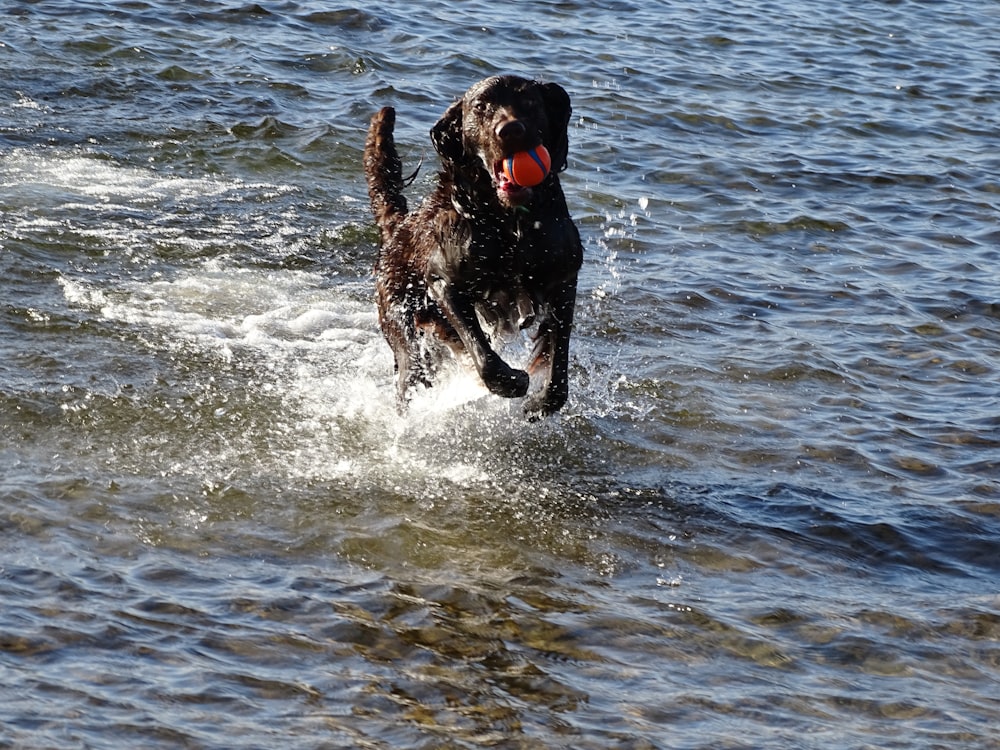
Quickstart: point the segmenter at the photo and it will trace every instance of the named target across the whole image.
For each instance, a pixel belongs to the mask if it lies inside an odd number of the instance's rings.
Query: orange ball
[[[551,157],[543,144],[532,149],[516,153],[503,159],[503,172],[508,179],[515,184],[522,187],[532,187],[541,183],[549,173],[551,166]]]

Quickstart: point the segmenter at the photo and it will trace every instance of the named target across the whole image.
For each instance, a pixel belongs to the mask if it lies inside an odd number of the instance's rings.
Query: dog
[[[386,106],[372,117],[366,140],[364,162],[372,210],[380,233],[380,247],[374,270],[380,327],[395,356],[397,405],[404,412],[416,385],[432,387],[446,353],[471,362],[486,389],[500,397],[525,398],[524,413],[533,420],[556,413],[567,402],[569,350],[578,275],[584,257],[579,233],[569,213],[558,175],[567,165],[570,95],[560,86],[504,74],[478,82],[448,108],[429,133],[442,165],[434,188],[414,211],[408,212],[401,162],[394,142],[395,110]],[[551,157],[551,170],[539,186],[521,188],[503,175],[503,158],[544,144]],[[492,347],[500,338],[533,327],[534,342],[527,371],[510,367]],[[542,374],[541,387],[528,397],[531,375]]]

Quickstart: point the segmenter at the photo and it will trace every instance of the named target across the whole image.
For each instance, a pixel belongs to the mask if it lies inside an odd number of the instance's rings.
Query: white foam
[[[432,389],[416,391],[405,418],[396,413],[393,359],[379,329],[371,280],[341,282],[336,276],[291,269],[268,270],[242,266],[224,257],[183,267],[92,282],[84,275],[65,276],[62,287],[66,302],[136,330],[143,341],[186,355],[192,348],[219,359],[222,368],[245,362],[255,375],[247,387],[275,412],[268,424],[279,439],[264,452],[257,450],[263,436],[241,436],[233,440],[232,456],[190,456],[176,460],[170,471],[204,472],[207,461],[244,467],[250,455],[258,470],[308,478],[371,477],[382,487],[396,475],[407,486],[415,476],[466,484],[486,481],[489,474],[481,456],[493,453],[491,441],[517,440],[524,425],[520,401],[492,397],[475,376],[457,365]],[[82,153],[15,153],[0,156],[1,191],[30,187],[51,200],[96,207],[111,199],[141,207],[168,199],[174,206],[143,208],[141,213],[169,219],[177,201],[212,204],[222,200],[243,201],[250,186],[213,177],[194,179],[159,175],[140,167],[123,166]],[[169,222],[104,221],[91,224],[109,250],[134,257],[138,268],[147,268],[149,243],[226,243],[242,236],[245,226],[222,216],[198,226],[201,239],[189,238]],[[294,215],[276,222],[272,241],[287,250]],[[502,353],[513,366],[521,366],[528,349],[516,339]],[[19,213],[22,228],[47,221],[33,209]]]
[[[17,93],[17,100],[12,103],[13,108],[18,109],[25,109],[39,111],[50,111],[48,108],[44,107],[34,100],[19,91]],[[4,45],[0,44],[1,49]]]
[[[164,175],[143,167],[124,166],[101,157],[78,151],[66,152],[26,150],[13,151],[0,157],[0,182],[5,192],[47,199],[75,209],[85,209],[112,203],[145,206],[166,201],[185,201],[237,197],[249,191],[263,191],[278,193],[293,191],[290,186],[252,185],[237,180],[212,177],[191,178],[173,175]]]
[[[405,418],[396,412],[392,357],[378,327],[377,314],[368,281],[330,285],[325,276],[300,270],[266,271],[228,266],[216,260],[170,279],[126,282],[115,288],[99,288],[79,279],[61,279],[66,301],[128,326],[158,330],[163,347],[194,347],[227,363],[242,358],[253,362],[261,394],[281,400],[279,430],[291,446],[282,453],[260,457],[260,470],[313,479],[370,476],[383,485],[397,477],[401,484],[411,487],[415,476],[464,484],[484,482],[489,477],[475,456],[456,452],[427,452],[426,445],[452,442],[456,433],[492,420],[502,425],[513,420],[503,418],[519,405],[493,398],[475,376],[460,366],[446,369],[442,381],[433,388],[417,390]],[[189,471],[204,471],[201,459],[193,456]]]

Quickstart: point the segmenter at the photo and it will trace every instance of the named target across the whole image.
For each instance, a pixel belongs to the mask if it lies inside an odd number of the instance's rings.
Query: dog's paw
[[[561,409],[567,399],[567,392],[550,389],[544,389],[537,392],[525,401],[523,409],[528,419],[533,422],[552,415]]]
[[[530,379],[527,372],[515,369],[498,360],[494,367],[484,371],[482,375],[483,382],[492,393],[507,398],[518,398],[526,395],[529,387]]]

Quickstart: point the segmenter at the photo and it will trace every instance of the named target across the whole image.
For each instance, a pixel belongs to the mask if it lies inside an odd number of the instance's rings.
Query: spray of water
[[[147,460],[163,454],[164,472],[224,476],[248,472],[284,477],[289,481],[342,482],[427,497],[449,484],[473,492],[540,495],[566,483],[567,464],[587,472],[587,461],[600,462],[598,421],[627,406],[618,399],[622,381],[615,352],[597,348],[593,331],[619,289],[619,262],[613,245],[628,228],[628,217],[609,217],[590,266],[601,278],[581,285],[580,322],[573,349],[571,401],[561,414],[533,425],[523,418],[520,402],[493,397],[465,367],[453,366],[434,388],[417,393],[406,415],[395,408],[391,352],[379,333],[370,278],[334,278],[320,270],[255,267],[223,253],[182,264],[136,263],[148,246],[180,241],[170,211],[196,216],[221,199],[238,206],[290,194],[291,188],[159,176],[141,169],[74,155],[21,155],[5,163],[7,175],[26,184],[29,178],[50,204],[86,201],[97,211],[107,211],[108,202],[149,213],[149,222],[110,222],[101,241],[142,271],[94,275],[65,273],[60,281],[65,303],[110,324],[183,376],[165,375],[136,401],[137,420],[156,424],[145,430],[138,425],[133,443],[160,446],[142,449]],[[240,241],[239,217],[232,214],[209,241]],[[515,365],[530,347],[524,339],[511,341],[504,353]],[[162,383],[171,383],[175,393],[166,394]],[[280,225],[269,236],[282,236]]]

